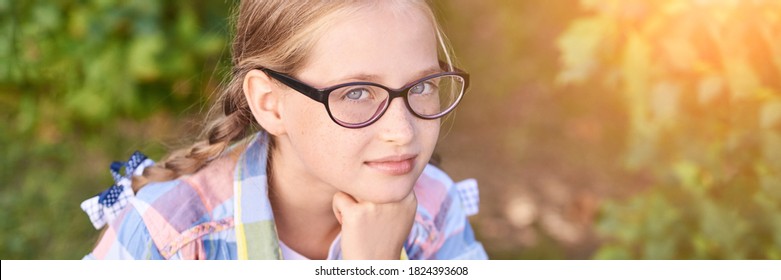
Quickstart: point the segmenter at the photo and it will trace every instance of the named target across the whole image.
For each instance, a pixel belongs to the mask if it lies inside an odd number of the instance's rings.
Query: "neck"
[[[275,148],[269,151],[269,196],[279,237],[287,246],[309,259],[326,259],[330,245],[340,231],[340,226],[332,211],[332,201],[335,190],[304,172],[303,164],[296,158],[284,157],[283,150],[289,148],[281,136]]]

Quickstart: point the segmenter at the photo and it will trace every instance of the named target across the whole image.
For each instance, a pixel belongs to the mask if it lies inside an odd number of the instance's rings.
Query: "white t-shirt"
[[[283,260],[309,260],[308,258],[302,255],[295,251],[290,248],[280,240],[279,243],[282,254]],[[330,245],[327,260],[336,260],[341,258],[341,250],[340,233]]]

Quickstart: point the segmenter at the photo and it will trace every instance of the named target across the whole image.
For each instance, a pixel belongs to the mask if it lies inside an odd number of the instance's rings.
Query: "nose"
[[[404,145],[409,143],[414,139],[415,133],[415,123],[416,119],[405,105],[403,98],[394,98],[386,111],[380,119],[373,125],[377,126],[380,131],[379,135],[381,139],[386,142],[392,142],[398,145]]]

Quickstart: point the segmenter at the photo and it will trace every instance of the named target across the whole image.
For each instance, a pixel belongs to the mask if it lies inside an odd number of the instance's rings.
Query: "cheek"
[[[417,131],[418,135],[417,136],[420,142],[422,149],[428,151],[432,153],[438,141],[440,133],[441,123],[441,119],[437,119],[435,120],[420,120]]]
[[[318,177],[326,179],[355,168],[353,163],[360,155],[360,151],[364,144],[360,140],[365,138],[358,134],[359,130],[352,130],[340,127],[331,120],[322,104],[310,100],[294,97],[286,101],[285,124],[290,141],[298,156],[307,168]]]

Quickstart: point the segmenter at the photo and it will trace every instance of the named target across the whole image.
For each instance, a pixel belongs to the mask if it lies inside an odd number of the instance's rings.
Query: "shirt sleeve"
[[[448,194],[448,198],[443,202],[442,209],[446,210],[444,216],[445,221],[440,231],[444,241],[439,249],[434,255],[432,259],[471,260],[482,260],[489,259],[481,243],[475,239],[474,232],[465,211],[465,207],[464,202],[471,199],[462,197],[463,193],[457,187],[450,187]]]
[[[132,204],[127,206],[118,218],[107,225],[107,228],[101,237],[97,245],[93,251],[84,257],[84,259],[111,260],[147,260],[164,259],[155,244],[149,230],[145,224],[140,214]]]
[[[415,189],[418,200],[418,212],[405,248],[410,259],[465,259],[482,260],[488,257],[481,243],[475,239],[474,231],[467,217],[477,213],[479,201],[476,180],[470,179],[455,183],[443,171],[429,165],[417,183]]]

